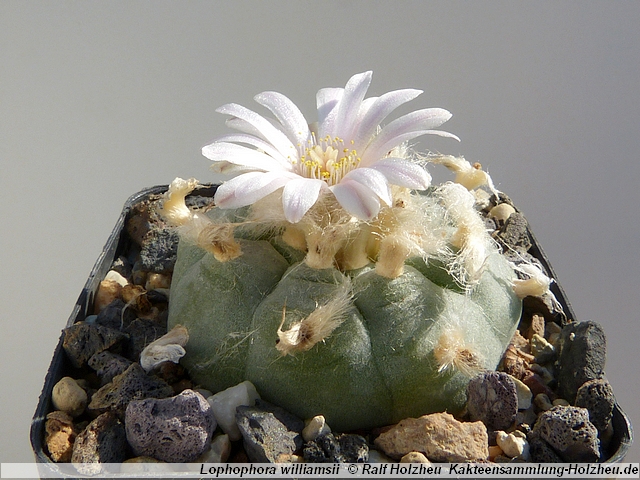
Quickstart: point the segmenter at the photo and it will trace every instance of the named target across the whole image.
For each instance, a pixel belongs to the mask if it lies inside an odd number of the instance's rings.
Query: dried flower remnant
[[[167,222],[174,226],[179,226],[184,225],[192,219],[193,214],[186,204],[185,197],[198,187],[198,181],[194,179],[185,180],[181,178],[176,178],[170,185],[163,202],[162,207],[159,212]]]
[[[189,240],[214,255],[217,260],[223,262],[237,258],[241,253],[240,245],[234,238],[234,225],[229,223],[220,224],[212,222],[210,218],[205,215],[191,210],[186,204],[186,197],[198,187],[198,181],[194,179],[186,180],[177,177],[170,185],[166,193],[162,207],[159,212],[165,220],[174,226],[178,227],[181,237]]]
[[[438,374],[451,373],[458,372],[470,378],[484,370],[482,359],[473,343],[466,340],[464,333],[459,327],[451,327],[444,330],[440,336],[436,345],[433,351],[434,356],[438,366]]]
[[[494,186],[491,178],[488,173],[482,170],[482,165],[479,163],[472,164],[462,157],[457,157],[449,155],[435,155],[427,157],[430,162],[436,164],[441,164],[456,174],[454,182],[463,186],[469,190],[474,190],[485,185],[495,194],[499,193]]]
[[[350,280],[344,276],[344,281],[336,293],[325,303],[320,305],[302,320],[292,323],[287,330],[282,331],[286,318],[286,304],[283,308],[282,315],[282,321],[277,331],[278,338],[276,348],[283,355],[293,355],[297,352],[303,352],[309,350],[318,343],[325,340],[335,329],[343,323],[348,312],[353,306],[352,301],[353,297]]]
[[[552,282],[552,279],[545,275],[540,268],[532,264],[524,264],[517,267],[518,270],[528,278],[522,279],[515,279],[513,282],[513,287],[514,291],[519,298],[523,298],[529,296],[542,296],[550,292],[549,288]]]

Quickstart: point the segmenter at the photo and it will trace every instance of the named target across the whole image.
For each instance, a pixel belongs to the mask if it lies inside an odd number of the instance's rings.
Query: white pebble
[[[501,448],[505,455],[511,458],[515,458],[517,457],[526,460],[529,458],[529,445],[525,438],[512,434],[508,434],[503,431],[497,431],[496,441],[497,445]]]
[[[324,416],[320,415],[314,417],[307,421],[305,426],[302,432],[302,436],[305,442],[313,441],[320,436],[331,432],[330,427],[326,423]]]
[[[510,375],[510,377],[514,383],[516,387],[516,391],[518,399],[518,410],[525,410],[529,408],[532,404],[532,399],[533,395],[529,387],[518,379]]]
[[[211,443],[210,449],[199,457],[196,463],[226,463],[231,453],[231,442],[228,435],[222,434],[214,437]]]
[[[236,408],[239,406],[253,406],[256,400],[260,398],[253,383],[246,381],[215,394],[207,399],[212,408],[215,417],[218,424],[221,428],[229,437],[231,441],[239,440],[242,436],[236,422]]]
[[[118,282],[111,280],[102,280],[100,283],[94,299],[94,313],[98,313],[113,301],[119,298],[123,287]]]
[[[106,275],[104,279],[105,280],[110,281],[114,281],[123,287],[129,284],[128,280],[118,272],[114,270],[110,270]]]
[[[88,398],[86,393],[72,377],[64,377],[53,387],[52,394],[52,402],[55,409],[60,410],[68,414],[72,417],[76,417],[83,413],[88,403]]]

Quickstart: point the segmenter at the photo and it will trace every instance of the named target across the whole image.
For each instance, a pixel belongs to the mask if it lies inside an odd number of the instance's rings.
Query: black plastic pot
[[[92,308],[94,298],[100,282],[108,272],[114,260],[127,251],[132,241],[125,230],[126,222],[134,207],[138,204],[167,191],[167,185],[148,188],[135,194],[128,199],[104,248],[91,272],[87,281],[82,290],[67,322],[65,328],[85,319]],[[51,396],[53,387],[62,377],[70,375],[73,369],[62,348],[62,335],[53,353],[52,359],[32,422],[30,433],[30,438],[36,461],[49,470],[56,470],[56,465],[48,456],[45,450],[44,439],[46,415],[52,411]],[[610,450],[613,452],[606,462],[622,462],[632,442],[632,427],[626,414],[616,404],[613,414],[613,424],[614,432]],[[568,318],[576,319],[572,308],[557,280],[552,285],[551,289],[562,306]],[[532,233],[533,247],[528,251],[537,258],[556,280],[556,276],[546,256]],[[209,186],[197,190],[196,195],[212,197],[215,192],[216,186]]]

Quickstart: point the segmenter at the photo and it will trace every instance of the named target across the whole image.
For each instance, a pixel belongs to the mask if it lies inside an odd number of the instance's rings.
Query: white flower
[[[421,135],[434,134],[458,139],[455,135],[435,129],[452,117],[448,111],[438,108],[418,110],[400,117],[380,129],[380,124],[394,109],[418,96],[421,90],[406,89],[389,92],[379,97],[364,98],[371,81],[372,71],[352,76],[344,88],[323,88],[317,94],[318,123],[311,127],[292,100],[277,92],[263,92],[253,98],[273,113],[275,120],[268,119],[238,104],[226,104],[216,111],[233,116],[226,124],[242,133],[225,135],[202,149],[203,155],[213,161],[214,171],[235,176],[221,185],[215,195],[215,203],[222,208],[236,208],[252,204],[281,188],[285,219],[296,224],[316,202],[321,194],[332,193],[343,208],[352,215],[363,220],[373,219],[380,211],[380,201],[388,205],[392,203],[390,184],[413,189],[425,189],[430,185],[431,177],[422,166],[406,158],[388,156],[394,148]]]

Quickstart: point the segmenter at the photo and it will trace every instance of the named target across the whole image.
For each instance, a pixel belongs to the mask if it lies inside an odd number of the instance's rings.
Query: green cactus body
[[[426,262],[419,256],[406,261],[403,273],[394,279],[378,275],[372,265],[346,272],[333,268],[315,269],[298,259],[305,257],[302,252],[292,253],[277,236],[266,240],[239,239],[242,255],[223,262],[191,242],[181,240],[171,290],[169,328],[181,324],[188,329],[190,337],[183,362],[195,382],[215,392],[246,380],[252,381],[263,398],[279,405],[305,419],[322,413],[334,430],[342,431],[386,425],[408,417],[439,411],[460,412],[466,400],[465,389],[471,372],[496,367],[514,332],[521,313],[521,302],[512,291],[513,269],[497,251],[488,255],[481,278],[472,289],[462,290],[439,262]],[[277,348],[278,330],[285,331],[347,290],[351,292],[341,313],[341,323],[328,335],[307,350],[284,356]]]
[[[196,179],[174,179],[159,211],[168,224],[179,228],[181,238],[171,289],[168,326],[184,325],[190,334],[183,362],[195,382],[215,392],[249,379],[262,397],[305,419],[322,414],[336,432],[383,425],[437,411],[461,412],[466,401],[465,388],[471,376],[485,369],[495,369],[514,332],[521,313],[520,294],[546,284],[541,276],[520,281],[489,235],[480,213],[498,193],[488,174],[461,157],[415,154],[407,142],[424,135],[457,136],[437,129],[452,116],[442,108],[422,108],[382,125],[391,112],[421,93],[414,89],[395,90],[379,97],[365,98],[373,72],[364,72],[351,77],[344,88],[319,89],[317,96],[317,121],[310,122],[287,96],[271,91],[258,94],[254,100],[273,114],[273,119],[231,102],[216,110],[231,117],[228,126],[240,132],[221,137],[202,149],[216,173],[230,177],[216,188],[213,209],[189,208],[184,198],[199,187]],[[456,174],[455,181],[432,186],[427,162],[443,165]]]

